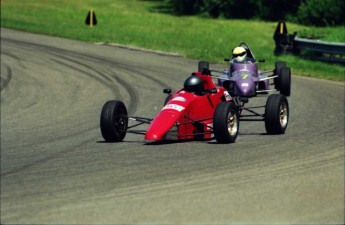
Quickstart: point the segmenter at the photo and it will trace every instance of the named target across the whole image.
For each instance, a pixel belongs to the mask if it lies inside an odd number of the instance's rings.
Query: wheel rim
[[[237,126],[237,114],[232,112],[229,112],[228,117],[228,131],[231,136],[232,136],[236,135],[238,127]]]
[[[127,125],[127,118],[124,116],[126,115],[125,111],[120,109],[117,116],[115,118],[114,123],[115,127],[117,127],[119,132],[121,132],[121,133],[126,131]]]
[[[280,115],[279,120],[280,118],[280,123],[281,127],[285,127],[287,125],[288,119],[288,111],[287,106],[285,102],[282,102],[281,106],[280,107]]]

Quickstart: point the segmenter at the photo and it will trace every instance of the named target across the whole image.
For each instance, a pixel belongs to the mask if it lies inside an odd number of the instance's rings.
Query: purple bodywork
[[[251,63],[239,63],[231,62],[230,67],[230,72],[227,68],[218,80],[218,84],[222,86],[228,86],[228,89],[233,91],[232,95],[243,97],[251,97],[256,96],[258,91],[263,91],[269,89],[269,80],[261,80],[263,77],[259,75],[258,67],[258,63],[251,59]]]

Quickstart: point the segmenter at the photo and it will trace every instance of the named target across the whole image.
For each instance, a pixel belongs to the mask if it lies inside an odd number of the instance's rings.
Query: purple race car
[[[271,70],[263,71],[258,70],[258,63],[264,62],[266,60],[256,60],[248,45],[246,43],[242,43],[238,46],[245,48],[247,59],[244,63],[237,63],[231,59],[224,59],[230,63],[230,67],[222,71],[210,70],[208,61],[199,61],[198,70],[204,74],[211,74],[211,72],[217,72],[221,74],[218,76],[211,75],[218,79],[218,85],[225,87],[233,99],[238,108],[238,110],[240,121],[264,121],[266,130],[268,134],[284,134],[288,124],[289,114],[289,105],[286,97],[291,95],[291,69],[283,62],[279,61],[275,63],[275,68]],[[257,96],[267,95],[273,92],[280,92],[269,95],[264,106],[245,107],[245,104],[248,103],[250,98]],[[264,112],[260,112],[260,108],[264,108]]]

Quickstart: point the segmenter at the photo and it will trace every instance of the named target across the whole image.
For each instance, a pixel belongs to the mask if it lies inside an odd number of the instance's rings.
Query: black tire
[[[268,97],[265,108],[265,124],[266,132],[269,134],[284,134],[288,124],[289,116],[289,108],[288,101],[286,97],[286,96],[279,94],[273,94]]]
[[[198,66],[198,72],[204,72],[202,71],[206,68],[207,69],[209,69],[209,62],[207,61],[199,61]]]
[[[279,74],[279,79],[280,93],[286,96],[290,96],[291,92],[291,71],[289,67],[282,67]]]
[[[102,135],[106,142],[119,142],[123,140],[127,132],[128,122],[128,117],[127,110],[125,106],[122,102],[113,100],[114,101],[109,101],[105,103],[102,109],[100,121],[100,126]]]
[[[276,64],[275,65],[274,74],[277,75],[279,73],[281,68],[286,67],[286,63],[282,61],[278,61],[274,63]]]
[[[213,127],[215,139],[220,143],[232,143],[236,140],[239,129],[239,116],[238,109],[234,102],[221,102],[216,108],[213,119]]]
[[[275,64],[274,75],[279,75],[280,73],[281,68],[287,67],[286,66],[285,62],[281,61],[277,61]],[[280,90],[280,87],[279,78],[274,78],[274,84],[276,89],[279,90]]]

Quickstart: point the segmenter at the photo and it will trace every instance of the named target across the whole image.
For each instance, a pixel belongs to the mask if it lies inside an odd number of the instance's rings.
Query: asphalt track
[[[265,135],[264,123],[258,122],[240,124],[240,132],[236,143],[227,145],[217,144],[214,140],[207,142],[196,141],[181,143],[151,144],[144,141],[142,136],[128,134],[122,143],[104,143],[99,130],[99,119],[101,108],[107,100],[120,99],[126,104],[131,114],[152,117],[160,110],[165,98],[161,90],[167,86],[174,89],[180,88],[184,79],[197,68],[197,62],[180,57],[116,47],[105,46],[9,30],[1,28],[1,224],[75,224],[279,224],[344,224],[344,83],[324,81],[293,76],[292,95],[289,99],[290,107],[290,121],[286,135],[271,136]],[[251,103],[262,104],[266,98],[256,98]]]

